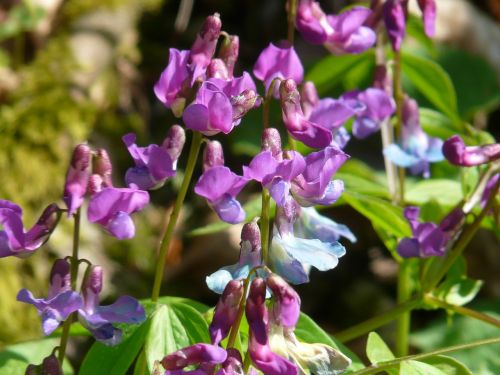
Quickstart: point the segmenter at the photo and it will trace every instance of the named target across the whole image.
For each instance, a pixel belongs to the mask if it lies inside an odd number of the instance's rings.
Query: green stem
[[[428,292],[435,288],[435,287],[446,274],[457,258],[461,255],[480,227],[482,221],[491,209],[493,206],[498,192],[500,188],[500,179],[492,189],[486,205],[481,212],[473,222],[472,224],[467,227],[457,241],[455,245],[446,255],[443,261],[439,263],[435,272],[429,271],[427,280],[430,280],[423,285],[424,294]]]
[[[201,133],[195,131],[192,139],[186,168],[181,187],[179,192],[173,209],[170,216],[168,224],[160,244],[159,252],[153,288],[151,300],[155,303],[158,299],[160,294],[160,290],[163,277],[166,260],[172,239],[174,231],[183,203],[189,187],[199,153],[202,141],[202,137]]]
[[[475,341],[467,344],[462,344],[439,349],[426,353],[424,353],[397,358],[393,360],[382,362],[372,365],[360,370],[351,373],[351,375],[365,375],[382,373],[385,370],[398,366],[401,362],[409,360],[418,360],[423,359],[434,356],[471,348],[483,345],[486,345],[500,343],[500,337],[495,338],[487,339]]]
[[[401,55],[400,51],[396,51],[394,58],[394,96],[396,104],[396,137],[399,142],[401,138],[403,123],[403,113],[404,95],[402,87],[401,72]],[[405,188],[405,172],[404,168],[398,167],[398,176],[399,184],[398,199],[398,203],[404,204]]]
[[[405,312],[410,311],[418,307],[421,303],[421,299],[414,299],[405,302],[382,314],[369,319],[357,325],[333,335],[335,338],[344,343],[352,340],[356,338],[372,331],[391,322]]]
[[[244,284],[244,292],[241,298],[236,318],[231,329],[228,339],[226,347],[227,349],[233,347],[237,336],[245,308],[246,298],[250,284],[250,272]]]
[[[271,83],[264,99],[263,106],[263,128],[265,129],[269,127],[270,125],[270,105],[274,90],[276,84],[282,80],[279,78],[274,78],[271,82]]]
[[[247,351],[245,355],[243,366],[243,373],[246,374],[247,374],[251,364],[252,363],[249,351],[249,349],[247,349]]]
[[[453,311],[453,312],[479,320],[495,326],[495,327],[500,328],[500,320],[495,318],[492,316],[482,313],[478,311],[461,306],[450,304],[444,301],[440,300],[436,298],[431,295],[426,295],[425,300],[432,304],[447,310]]]
[[[262,199],[261,218],[260,222],[261,238],[262,260],[262,264],[267,264],[268,260],[269,251],[270,223],[270,195],[268,190],[263,187],[262,190]]]
[[[400,315],[397,321],[396,332],[396,344],[395,351],[397,356],[404,356],[408,354],[410,326],[411,320],[411,310],[408,310]],[[410,280],[411,274],[411,268],[408,260],[403,260],[400,266],[398,277],[397,296],[397,300],[399,304],[402,304],[409,300],[411,296]]]
[[[289,5],[288,14],[288,23],[287,38],[291,46],[292,44],[292,47],[294,43],[295,21],[297,9],[297,0],[288,0],[288,7]]]
[[[80,208],[78,208],[74,216],[73,244],[72,255],[70,263],[70,272],[71,286],[72,290],[76,290],[76,283],[78,275],[79,260],[78,259],[79,244],[80,232]],[[59,351],[58,356],[59,362],[62,366],[65,357],[68,340],[69,338],[70,328],[74,318],[75,312],[68,317],[64,323],[59,347]]]

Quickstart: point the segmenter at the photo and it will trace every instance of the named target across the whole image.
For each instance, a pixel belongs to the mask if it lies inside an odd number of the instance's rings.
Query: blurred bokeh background
[[[154,96],[152,87],[167,63],[169,47],[188,50],[205,16],[220,12],[225,32],[240,36],[240,56],[236,72],[250,70],[260,51],[270,42],[286,38],[285,1],[161,0],[0,0],[0,198],[14,201],[23,207],[25,224],[28,228],[47,204],[61,201],[64,179],[72,148],[83,141],[108,149],[114,165],[113,177],[117,186],[122,186],[124,173],[132,162],[120,137],[130,131],[137,132],[141,144],[161,142],[168,128],[178,121]],[[419,33],[418,18],[412,19],[405,48],[412,49],[437,61],[449,74],[457,92],[460,115],[475,127],[486,129],[498,138],[500,131],[500,2],[496,0],[438,0],[438,18],[436,44],[432,44]],[[298,287],[303,300],[303,310],[317,320],[328,332],[334,333],[394,306],[397,267],[368,221],[347,205],[339,204],[325,212],[336,220],[348,225],[359,240],[354,244],[344,242],[348,252],[334,271],[323,273],[312,272],[311,283]],[[165,224],[166,211],[173,202],[180,182],[180,174],[165,187],[152,193],[152,205],[134,217],[138,229],[135,239],[119,242],[83,220],[82,237],[82,256],[106,268],[106,296],[111,300],[123,292],[142,299],[148,297],[152,283],[159,234]],[[216,222],[217,218],[200,198],[190,193],[167,264],[163,294],[186,296],[212,305],[218,299],[204,284],[205,277],[223,265],[236,263],[241,226],[235,226],[210,235],[192,235],[191,230]],[[63,219],[49,243],[27,261],[9,258],[0,260],[0,348],[5,345],[41,336],[38,317],[33,309],[16,301],[15,297],[20,287],[28,287],[37,295],[45,295],[51,260],[70,254],[72,223]],[[471,277],[486,280],[477,302],[479,308],[500,313],[500,264],[498,232],[480,231],[466,253]],[[237,170],[259,149],[261,109],[253,111],[229,137],[216,137],[224,144],[227,163]],[[383,173],[380,137],[376,134],[364,142],[352,141],[346,150],[349,154]],[[336,96],[346,90],[370,85],[372,66],[364,64],[353,75],[348,72],[321,91],[322,96]],[[434,340],[443,339],[446,329],[444,312],[418,312],[412,322],[416,331],[430,327],[443,333]],[[322,47],[308,45],[297,35],[296,46],[307,72],[328,54]],[[337,12],[347,5],[364,1],[329,0],[320,2],[327,12]],[[72,355],[78,363],[79,351],[91,342],[80,338],[79,345],[72,347]],[[279,126],[280,114],[275,104],[272,109],[272,124]],[[428,348],[429,340],[420,340],[415,336],[415,348]],[[435,173],[444,175],[458,172],[439,165]],[[360,353],[364,342],[358,339],[349,345]],[[407,85],[407,91],[416,95],[422,105],[428,104]],[[393,334],[389,325],[385,332],[389,342]],[[252,190],[247,189],[245,200],[252,199]],[[185,152],[180,161],[181,172],[185,161]]]

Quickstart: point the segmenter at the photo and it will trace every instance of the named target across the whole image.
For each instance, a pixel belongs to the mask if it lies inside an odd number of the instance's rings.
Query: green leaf
[[[359,176],[345,173],[339,171],[335,176],[336,179],[341,179],[344,183],[345,189],[350,192],[354,192],[367,195],[384,198],[388,198],[388,192],[387,188],[383,185],[376,182],[371,181]]]
[[[310,317],[303,313],[302,312],[295,330],[296,337],[301,341],[312,344],[317,343],[321,343],[332,347],[338,350],[351,359],[352,363],[348,370],[344,373],[347,375],[351,372],[359,370],[365,367],[360,359],[346,347],[320,328]]]
[[[442,355],[438,355],[436,356],[428,357],[424,359],[420,359],[419,362],[426,363],[433,366],[433,367],[437,368],[447,375],[473,375],[471,371],[462,363],[455,359],[451,357]]]
[[[446,373],[435,367],[426,363],[410,360],[401,362],[399,375],[446,375]]]
[[[46,339],[30,341],[8,346],[2,351],[0,353],[0,374],[5,375],[24,375],[26,368],[29,364],[33,364],[37,365],[42,363],[43,359],[49,356],[55,347],[59,345],[60,340],[56,338],[48,338]],[[63,371],[65,375],[72,375],[74,372],[68,360],[63,363]]]
[[[408,53],[402,53],[402,68],[404,73],[421,93],[438,109],[447,115],[452,121],[456,125],[461,127],[461,120],[457,108],[457,97],[451,79],[443,68],[432,60]]]
[[[366,61],[374,61],[374,52],[371,50],[364,53],[356,55],[344,55],[340,56],[332,55],[325,57],[312,67],[306,77],[306,80],[313,81],[315,84],[319,94],[323,94],[331,90],[343,79],[345,75],[353,69],[359,64],[366,64]]]
[[[402,215],[402,209],[384,200],[378,198],[350,192],[343,192],[343,198],[347,203],[364,216],[368,218],[373,223],[399,238],[405,237],[409,237],[411,233],[409,225]]]
[[[408,202],[417,205],[421,205],[433,200],[444,206],[454,206],[460,202],[463,198],[461,184],[456,181],[444,179],[430,179],[426,180],[420,181],[408,188],[405,197]]]
[[[475,280],[467,278],[463,278],[459,280],[447,279],[434,291],[434,295],[438,298],[450,304],[462,306],[472,301],[475,297],[479,291],[483,283],[483,282],[479,280]]]
[[[420,122],[422,127],[425,132],[431,136],[439,138],[445,140],[458,133],[463,137],[467,144],[473,140],[465,133],[465,129],[457,126],[451,121],[449,117],[440,112],[433,109],[420,107],[419,111],[420,117]]]
[[[107,346],[99,342],[95,342],[87,354],[80,369],[79,375],[121,375],[125,374],[142,348],[149,330],[150,319],[148,319],[135,329],[131,335],[126,338],[123,342],[115,346]]]
[[[392,352],[383,340],[378,334],[374,332],[369,332],[366,348],[366,354],[368,358],[372,364],[376,364],[382,362],[391,360],[395,358],[394,354]],[[387,372],[391,375],[397,375],[398,373],[397,369],[388,369]]]

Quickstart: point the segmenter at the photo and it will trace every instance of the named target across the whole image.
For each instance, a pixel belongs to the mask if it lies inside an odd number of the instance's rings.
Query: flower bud
[[[261,145],[262,151],[271,151],[272,154],[276,159],[281,160],[282,156],[281,157],[282,151],[281,138],[278,130],[274,128],[266,128],[263,132],[261,140]]]
[[[34,365],[30,364],[26,370],[25,375],[63,375],[62,369],[57,358],[54,354],[49,355],[51,356],[46,357],[43,361],[41,365]]]
[[[111,161],[107,152],[105,149],[98,149],[93,159],[93,173],[101,176],[102,180],[102,185],[105,187],[113,187],[111,176],[112,176],[112,166]]]
[[[200,343],[179,350],[164,357],[161,362],[162,366],[167,370],[179,370],[187,366],[199,364],[218,364],[223,362],[226,360],[227,356],[226,350],[218,346]]]
[[[221,143],[217,141],[208,141],[206,146],[204,150],[203,161],[203,170],[206,171],[211,168],[218,166],[224,166],[224,160],[223,149]]]
[[[477,146],[466,147],[464,142],[458,135],[454,135],[444,142],[442,151],[445,157],[451,164],[468,167],[488,163],[500,159],[500,143]]]
[[[319,97],[315,86],[313,82],[308,81],[303,84],[300,95],[301,99],[301,103],[305,118],[310,118],[313,109],[319,102]]]
[[[164,140],[162,146],[167,152],[171,158],[175,163],[180,156],[182,152],[185,142],[186,137],[185,136],[185,131],[181,126],[177,125],[173,125],[169,130],[167,136]]]
[[[28,249],[34,249],[39,247],[46,242],[58,223],[60,216],[60,210],[58,206],[54,203],[46,207],[40,217],[35,224],[26,234],[25,243],[25,247]]]
[[[273,315],[276,321],[280,323],[283,326],[289,328],[295,327],[299,318],[301,301],[299,296],[295,290],[282,278],[275,274],[271,274],[267,279],[267,285],[271,290],[275,298],[275,303],[273,307]]]
[[[239,51],[239,37],[236,35],[228,35],[224,40],[220,48],[219,53],[219,58],[224,62],[228,72],[230,78],[233,77],[234,67],[236,63],[238,57]]]
[[[384,20],[386,27],[388,36],[394,51],[399,51],[401,47],[402,42],[406,34],[406,27],[407,9],[408,5],[407,1],[401,0],[388,0],[384,3],[383,14]]]
[[[68,208],[68,216],[73,215],[83,202],[84,196],[87,190],[87,186],[90,173],[90,147],[86,144],[81,144],[75,147],[70,165],[67,174],[64,188],[63,199]]]
[[[212,59],[209,64],[206,72],[207,78],[216,78],[224,80],[229,80],[230,78],[228,70],[224,62],[220,59]]]
[[[100,192],[102,190],[103,180],[101,176],[97,174],[94,174],[90,177],[88,185],[88,190],[90,195],[93,195]]]
[[[192,46],[189,58],[189,63],[201,66],[202,67],[207,67],[215,51],[217,40],[220,34],[222,24],[218,12],[213,15],[207,17],[195,41]]]
[[[227,336],[237,316],[239,307],[244,290],[243,281],[241,280],[231,280],[226,286],[218,302],[214,312],[213,319],[210,325],[209,330],[212,342],[212,344],[217,345]]]
[[[260,97],[255,91],[251,89],[247,89],[242,92],[238,95],[232,96],[230,100],[233,110],[233,119],[232,117],[233,122],[240,120],[249,110],[260,105]]]
[[[260,251],[261,245],[261,235],[259,226],[256,219],[255,219],[250,222],[245,224],[242,229],[241,236],[242,247],[246,241],[250,246],[250,252]]]
[[[265,282],[262,278],[258,277],[253,279],[251,284],[246,306],[246,316],[252,335],[260,345],[266,345],[268,341],[268,320],[269,322],[268,311],[265,303],[266,291],[266,286]]]
[[[54,263],[50,275],[50,284],[48,294],[48,298],[51,298],[62,292],[66,291],[71,289],[70,270],[70,266],[69,262],[65,259],[57,259]]]
[[[98,266],[91,266],[89,270],[86,273],[82,285],[82,293],[84,298],[85,308],[91,307],[91,309],[99,305],[99,295],[102,290],[103,280],[103,271],[102,267]]]

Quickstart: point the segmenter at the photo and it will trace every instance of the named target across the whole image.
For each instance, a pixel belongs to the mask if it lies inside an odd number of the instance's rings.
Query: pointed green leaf
[[[391,360],[395,358],[394,354],[392,352],[380,336],[375,332],[369,332],[366,348],[366,353],[368,358],[372,364],[376,364],[382,362]],[[397,369],[388,369],[387,372],[391,375],[397,375]]]
[[[447,375],[473,375],[472,373],[465,365],[454,358],[448,356],[440,355],[429,357],[422,359],[420,359],[419,362],[423,362],[433,366],[437,368],[443,372]]]
[[[433,200],[444,206],[453,206],[459,203],[463,199],[461,184],[457,181],[445,179],[431,179],[420,181],[408,188],[404,198],[411,204],[421,205],[430,201]]]
[[[399,374],[402,375],[446,375],[446,373],[442,371],[438,368],[433,366],[426,363],[410,360],[406,361],[403,361],[400,366],[400,370]]]

